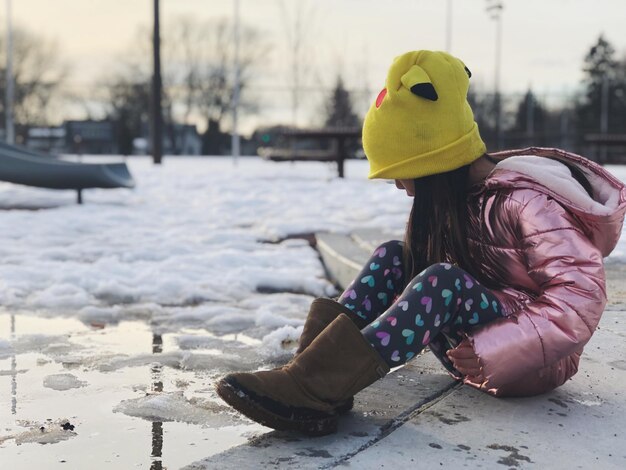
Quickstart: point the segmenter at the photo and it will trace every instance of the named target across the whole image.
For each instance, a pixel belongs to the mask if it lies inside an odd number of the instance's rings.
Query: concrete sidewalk
[[[430,353],[423,354],[357,395],[354,410],[340,422],[338,434],[318,438],[308,438],[299,434],[270,432],[245,444],[186,467],[190,469],[323,468],[345,467],[359,469],[398,468],[446,468],[457,467],[495,469],[511,468],[570,469],[626,469],[626,441],[624,428],[626,421],[626,279],[624,266],[608,265],[607,272],[610,303],[595,334],[585,349],[578,374],[557,390],[539,397],[510,399],[497,399],[453,381]],[[385,236],[370,232],[341,236],[318,237],[318,245],[332,276],[350,278],[350,270],[360,266],[359,261]]]

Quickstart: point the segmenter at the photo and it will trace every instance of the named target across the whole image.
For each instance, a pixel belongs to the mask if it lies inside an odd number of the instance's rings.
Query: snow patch
[[[31,334],[33,335],[23,335],[9,342],[0,339],[0,359],[8,357],[14,354],[20,354],[36,352],[57,356],[81,347],[70,342],[67,336],[61,335]]]
[[[298,340],[302,332],[303,328],[302,326],[296,328],[287,325],[282,327],[263,337],[262,343],[263,343],[262,347],[265,357],[270,360],[278,360],[293,356],[298,344]]]
[[[58,374],[50,375],[45,377],[43,383],[44,387],[59,391],[63,391],[75,388],[83,387],[87,385],[87,382],[79,380],[76,376],[72,374],[67,373],[65,374]]]
[[[199,398],[186,399],[183,391],[171,393],[152,394],[144,397],[125,400],[114,407],[113,411],[131,416],[142,418],[151,421],[169,422],[174,421],[200,425],[204,427],[221,427],[229,425],[240,424],[244,421],[231,413],[228,407],[211,401]]]
[[[21,420],[17,422],[18,426],[29,428],[28,430],[21,432],[16,432],[0,435],[0,444],[3,444],[5,441],[14,440],[17,445],[29,443],[52,444],[67,440],[78,435],[72,429],[64,429],[64,424],[67,428],[68,419],[59,419],[57,420],[47,420],[43,422],[27,421]]]

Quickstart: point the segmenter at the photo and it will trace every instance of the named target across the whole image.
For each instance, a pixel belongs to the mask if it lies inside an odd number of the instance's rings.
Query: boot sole
[[[313,410],[309,410],[323,416],[313,418],[301,416],[295,409],[288,417],[277,414],[263,406],[259,401],[255,400],[253,394],[241,386],[235,381],[220,380],[216,386],[216,391],[221,398],[235,409],[252,420],[270,428],[283,431],[297,431],[310,436],[323,436],[336,432],[338,420],[336,415],[326,414]],[[270,400],[264,397],[266,401]]]

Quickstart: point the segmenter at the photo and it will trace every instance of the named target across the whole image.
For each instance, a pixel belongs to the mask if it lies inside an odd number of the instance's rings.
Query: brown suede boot
[[[363,336],[357,326],[345,315],[341,314],[300,354],[290,364],[279,370],[229,374],[216,384],[217,392],[227,403],[251,419],[269,427],[280,430],[296,430],[311,435],[325,435],[336,431],[338,417],[337,404],[342,403],[389,372],[389,366]]]
[[[301,335],[299,339],[299,345],[295,353],[296,356],[304,351],[317,336],[338,316],[343,313],[351,319],[359,329],[363,329],[368,324],[367,320],[360,317],[354,312],[337,301],[327,298],[317,298],[312,303]],[[346,401],[337,405],[336,412],[342,414],[349,412],[353,408],[354,402],[353,397],[349,397]]]
[[[338,316],[343,313],[356,324],[359,329],[363,329],[369,323],[351,310],[338,302],[328,298],[317,298],[312,303],[299,340],[299,345],[295,354],[297,355],[304,351],[313,340]]]

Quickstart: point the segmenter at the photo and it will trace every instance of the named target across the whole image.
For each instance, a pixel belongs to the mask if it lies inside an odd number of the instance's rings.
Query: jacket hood
[[[524,149],[504,151],[489,155],[501,160],[485,181],[484,186],[486,190],[500,188],[532,189],[543,193],[555,199],[578,218],[583,229],[593,243],[606,258],[615,247],[621,235],[626,207],[626,188],[624,184],[599,165],[578,155],[557,149],[532,147]],[[583,187],[572,175],[568,167],[559,162],[565,162],[580,169],[592,187],[593,197],[589,195]]]

